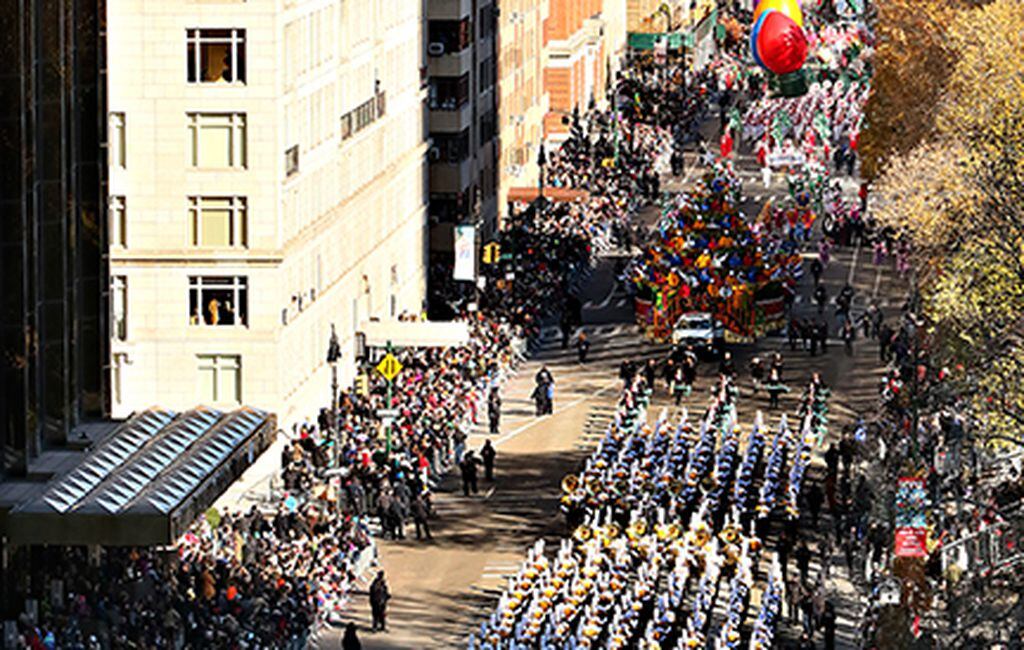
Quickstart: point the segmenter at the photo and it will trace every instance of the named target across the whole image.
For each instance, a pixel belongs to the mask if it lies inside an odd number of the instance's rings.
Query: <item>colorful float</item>
[[[654,239],[629,268],[629,278],[636,288],[638,319],[651,339],[669,340],[674,325],[682,314],[694,311],[710,313],[724,325],[729,341],[751,340],[783,325],[787,299],[792,293],[802,265],[798,241],[787,226],[790,215],[808,228],[815,218],[812,211],[795,207],[781,221],[770,207],[751,220],[739,212],[740,182],[728,164],[720,163],[711,169],[690,192],[679,195],[663,213]]]

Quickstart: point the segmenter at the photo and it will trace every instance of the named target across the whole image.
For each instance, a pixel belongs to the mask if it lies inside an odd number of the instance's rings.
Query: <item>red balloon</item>
[[[770,11],[763,19],[757,39],[757,49],[764,66],[769,70],[780,75],[795,72],[801,68],[807,57],[808,45],[804,32],[791,18],[778,11]]]

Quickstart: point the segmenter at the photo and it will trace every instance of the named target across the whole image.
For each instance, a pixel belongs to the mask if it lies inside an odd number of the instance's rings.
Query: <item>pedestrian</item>
[[[493,482],[494,463],[496,455],[496,451],[492,445],[490,440],[486,440],[483,447],[480,452],[484,467],[485,473],[485,480],[489,482]]]
[[[812,274],[814,282],[814,286],[817,287],[820,285],[820,281],[823,270],[823,266],[821,261],[817,258],[814,258],[810,264],[810,270]]]
[[[750,362],[750,371],[753,388],[753,394],[755,395],[761,386],[764,379],[764,366],[760,358],[761,357],[754,356]]]
[[[795,578],[783,583],[787,585],[786,594],[787,613],[790,622],[796,624],[799,619],[799,604],[802,599],[802,585]]]
[[[465,432],[460,428],[456,428],[456,429],[452,436],[452,440],[454,444],[455,465],[461,465],[462,457],[465,451],[467,436]]]
[[[497,387],[491,387],[488,399],[488,408],[489,430],[492,435],[499,433],[502,401]]]
[[[371,607],[372,621],[372,631],[387,631],[386,626],[387,604],[391,596],[386,580],[384,571],[380,570],[371,584],[369,590],[369,598]]]
[[[719,364],[719,374],[731,378],[735,377],[736,372],[734,363],[732,357],[731,352],[725,350]]]
[[[805,541],[801,540],[794,554],[802,583],[808,583],[809,568],[809,564],[812,554]]]
[[[590,348],[590,342],[587,337],[585,332],[581,331],[578,336],[575,346],[577,349],[579,363],[583,364],[586,363],[587,355]]]
[[[657,361],[653,358],[648,360],[644,367],[644,377],[648,388],[653,392],[655,388],[655,382],[657,374]]]
[[[824,495],[820,486],[817,482],[813,482],[808,490],[807,498],[810,512],[812,519],[812,527],[817,529],[821,509],[824,499]]]
[[[836,624],[836,616],[833,604],[830,602],[826,602],[824,612],[821,618],[821,625],[824,631],[824,650],[835,650]]]
[[[778,369],[773,367],[770,371],[768,381],[764,387],[769,397],[769,407],[776,410],[779,406],[779,398],[782,393],[787,391],[788,389],[783,383]]]
[[[856,331],[849,319],[845,319],[843,323],[840,334],[843,340],[845,353],[849,356],[853,356],[853,345],[856,335]]]
[[[465,454],[460,467],[464,496],[470,496],[470,493],[477,494],[478,490],[477,476],[479,460],[475,457],[474,452],[471,450]]]
[[[414,498],[411,505],[411,510],[414,522],[416,535],[416,539],[420,540],[424,538],[431,541],[432,537],[428,524],[429,512],[427,504],[422,494],[417,494]]]
[[[572,318],[569,309],[564,309],[560,321],[561,343],[561,347],[563,350],[568,348],[570,338],[573,328]]]
[[[342,650],[362,650],[361,642],[358,637],[355,623],[349,622],[346,627],[342,642]]]
[[[840,440],[838,449],[839,457],[842,462],[843,471],[843,475],[848,478],[852,468],[856,447],[853,437],[847,432],[842,435]],[[863,477],[860,478],[863,482]]]
[[[823,314],[828,301],[827,292],[824,285],[818,284],[814,290],[813,297],[818,307],[818,313],[819,315]]]
[[[828,331],[828,326],[824,319],[820,319],[816,327],[816,332],[819,344],[822,354],[827,353]]]

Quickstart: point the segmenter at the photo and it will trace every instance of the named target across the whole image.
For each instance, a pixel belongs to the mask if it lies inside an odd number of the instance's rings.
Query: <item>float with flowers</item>
[[[798,241],[769,208],[751,220],[741,213],[739,181],[728,163],[719,163],[689,192],[678,195],[664,211],[654,238],[629,267],[628,276],[636,290],[638,320],[652,340],[667,340],[680,315],[694,311],[711,313],[725,327],[732,340],[751,340],[783,325],[787,298],[792,295],[802,267]],[[809,231],[815,216],[805,207],[788,213]]]

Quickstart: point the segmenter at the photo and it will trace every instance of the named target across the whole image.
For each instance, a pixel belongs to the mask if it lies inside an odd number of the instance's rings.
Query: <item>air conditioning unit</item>
[[[428,55],[435,57],[443,55],[445,52],[445,47],[443,43],[437,42],[433,42],[428,45],[427,52],[428,50]]]
[[[428,158],[431,162],[435,162],[439,160],[441,155],[440,149],[436,146],[432,146],[428,151]]]

